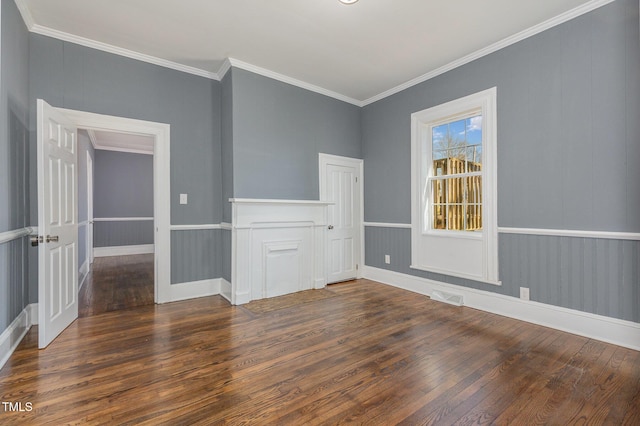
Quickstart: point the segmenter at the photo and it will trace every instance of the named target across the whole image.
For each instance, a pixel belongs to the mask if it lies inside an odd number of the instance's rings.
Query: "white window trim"
[[[497,207],[497,89],[495,87],[411,114],[412,136],[411,190],[412,196],[411,222],[412,226],[412,268],[498,285],[502,285],[498,276],[498,242]],[[451,118],[459,117],[473,110],[480,110],[483,117],[483,168],[482,172],[483,188],[483,229],[481,233],[477,232],[470,233],[463,231],[436,231],[424,226],[423,209],[423,196],[422,192],[426,174],[425,167],[429,166],[425,160],[426,140],[431,141],[431,135],[425,133],[430,126]],[[419,239],[425,235],[436,235],[440,237],[457,239],[482,238],[482,260],[483,270],[480,276],[466,274],[461,272],[420,266]],[[430,230],[423,233],[425,228]]]

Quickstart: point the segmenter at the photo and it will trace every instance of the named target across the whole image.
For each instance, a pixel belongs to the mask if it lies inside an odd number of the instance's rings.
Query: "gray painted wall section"
[[[172,284],[218,278],[221,278],[221,252],[222,230],[188,230],[186,231],[171,231],[171,238],[172,261],[171,268],[171,282]]]
[[[319,199],[318,152],[357,158],[361,158],[361,133],[360,108],[344,102],[240,69],[233,68],[232,90],[233,94],[233,181],[234,197],[245,198],[301,199]]]
[[[221,194],[220,173],[212,165],[219,158],[220,136],[219,126],[220,116],[219,98],[214,98],[219,82],[146,63],[32,33],[30,37],[30,115],[35,118],[35,99],[42,98],[53,106],[171,124],[171,197],[172,203],[171,224],[193,224],[220,223],[222,211],[219,202]],[[179,206],[179,193],[189,193],[189,205]],[[32,146],[35,146],[35,119],[30,124]],[[32,210],[32,218],[36,217],[35,206]]]
[[[500,275],[502,287],[411,269],[411,231],[407,229],[365,227],[366,247],[365,265],[438,281],[512,296],[519,297],[519,287],[529,287],[531,300],[543,303],[635,322],[640,322],[640,272],[640,241],[564,237],[500,234],[499,239]],[[388,266],[384,263],[384,255],[389,255],[392,261]]]
[[[154,244],[154,221],[107,221],[109,222],[96,221],[94,224],[94,247],[108,247],[134,245]]]
[[[231,223],[232,220],[231,205],[228,200],[233,197],[233,119],[233,92],[232,79],[233,70],[229,70],[222,80],[221,85],[221,161],[222,183],[222,220],[227,223]]]
[[[14,2],[9,0],[2,0],[0,7],[0,42],[1,46],[0,71],[0,232],[23,228],[30,225],[29,216],[30,207],[29,190],[29,168],[30,148],[28,142],[28,59],[28,33]],[[28,238],[23,238],[0,245],[0,335],[29,303],[29,270],[30,252],[36,250],[29,247]]]
[[[363,108],[363,151],[365,170],[365,221],[410,223],[410,113],[495,86],[498,91],[498,224],[503,227],[543,228],[640,232],[640,167],[640,58],[638,1],[619,0],[580,17]],[[366,265],[517,297],[521,286],[529,286],[533,301],[639,322],[638,306],[640,289],[638,242],[596,239],[501,234],[499,240],[500,287],[410,269],[410,230],[367,227],[365,231]],[[384,264],[384,254],[391,255],[391,265]]]
[[[154,213],[153,188],[153,156],[149,155],[114,151],[96,150],[94,162],[94,218],[153,217]],[[153,221],[94,221],[94,247],[106,247],[149,244],[154,244]]]
[[[171,223],[175,225],[220,223],[222,216],[222,190],[220,164],[220,103],[219,82],[96,50],[36,34],[30,34],[29,96],[31,141],[30,146],[35,147],[35,99],[42,98],[53,106],[170,124],[171,128]],[[32,223],[37,222],[35,171],[31,178],[32,198],[31,213]],[[172,264],[177,272],[183,257],[178,253],[172,252]],[[207,275],[211,266],[207,262],[197,266],[199,276]],[[179,205],[179,193],[188,193],[189,205]],[[37,301],[37,281],[31,283],[32,301]],[[36,159],[33,153],[30,163],[35,167]],[[193,234],[187,233],[181,238],[188,238]],[[195,237],[194,245],[198,245],[199,237]]]
[[[94,165],[94,218],[134,217],[154,217],[153,185],[153,156],[149,155],[112,151],[96,150]]]
[[[640,151],[639,105],[640,53],[638,30],[638,1],[620,0],[368,106],[363,109],[363,154],[365,161],[365,221],[410,223],[410,114],[496,85],[498,93],[498,226],[640,232],[640,194],[638,190]]]

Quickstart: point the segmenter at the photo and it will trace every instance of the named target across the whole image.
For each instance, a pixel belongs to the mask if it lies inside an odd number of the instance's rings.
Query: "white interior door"
[[[44,348],[78,317],[78,278],[77,167],[77,132],[74,124],[61,113],[39,98],[37,106],[38,110],[37,123],[38,195],[38,228],[41,241],[38,250],[39,259],[38,290],[39,347]]]
[[[361,184],[361,161],[343,157],[330,156],[321,154],[320,160],[321,174],[321,200],[334,203],[328,206],[328,222],[327,241],[328,283],[332,283],[357,278],[361,254]]]

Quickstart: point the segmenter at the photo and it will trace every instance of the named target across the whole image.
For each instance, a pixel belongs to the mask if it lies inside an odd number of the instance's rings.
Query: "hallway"
[[[154,254],[149,254],[138,255],[103,257],[96,258],[83,286],[79,294],[79,318],[87,317],[107,312],[154,304]]]

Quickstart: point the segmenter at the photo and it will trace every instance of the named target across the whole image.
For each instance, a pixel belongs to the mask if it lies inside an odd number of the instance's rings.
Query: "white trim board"
[[[0,232],[0,244],[5,243],[25,237],[31,235],[33,231],[33,228],[28,227],[26,228],[22,228],[4,232]]]
[[[209,279],[197,281],[172,284],[170,285],[169,294],[169,301],[172,302],[185,300],[215,295],[219,295],[221,291],[221,283],[222,279],[218,278],[214,279]]]
[[[574,230],[551,229],[523,228],[499,227],[498,232],[505,234],[535,235],[542,236],[558,236],[563,237],[586,238],[614,239],[619,240],[633,240],[640,241],[640,233],[622,232],[596,231]]]
[[[171,213],[170,172],[171,168],[170,153],[171,126],[169,124],[91,113],[89,112],[57,108],[65,115],[74,121],[78,128],[89,130],[113,131],[121,133],[149,136],[154,138],[154,212],[155,230],[154,241],[156,254],[155,258],[154,301],[158,303],[168,302],[167,291],[170,284],[171,270],[171,246],[170,217]]]
[[[394,228],[411,229],[411,224],[399,223],[393,223],[373,222],[363,222],[364,227],[375,227],[390,228]]]
[[[101,247],[94,247],[94,257],[126,256],[128,255],[147,254],[153,254],[155,251],[154,244],[149,244],[145,245],[135,245],[123,246]]]
[[[624,240],[629,240],[640,241],[640,233],[627,232],[607,231],[568,230],[558,229],[530,228],[498,227],[498,234],[505,234],[529,235],[546,236],[557,236],[562,237],[585,238]],[[411,229],[411,224],[399,223],[373,222],[364,222],[364,227],[399,228]]]
[[[33,325],[37,324],[37,314],[34,319],[33,312],[37,312],[37,304],[31,304],[24,308],[23,310],[0,335],[0,369],[4,366],[17,347],[31,327]]]
[[[222,229],[222,224],[196,224],[194,225],[171,225],[170,227],[171,231],[178,231],[199,230],[215,230]]]
[[[152,221],[155,219],[152,217],[112,217],[110,218],[94,218],[93,221],[96,222],[113,222],[134,221]]]
[[[449,284],[368,266],[363,266],[363,278],[383,283],[402,289],[429,296],[435,290],[462,295],[464,299],[464,305],[473,308],[578,335],[640,351],[640,324],[633,322],[597,315],[575,310],[520,299],[495,293]]]

